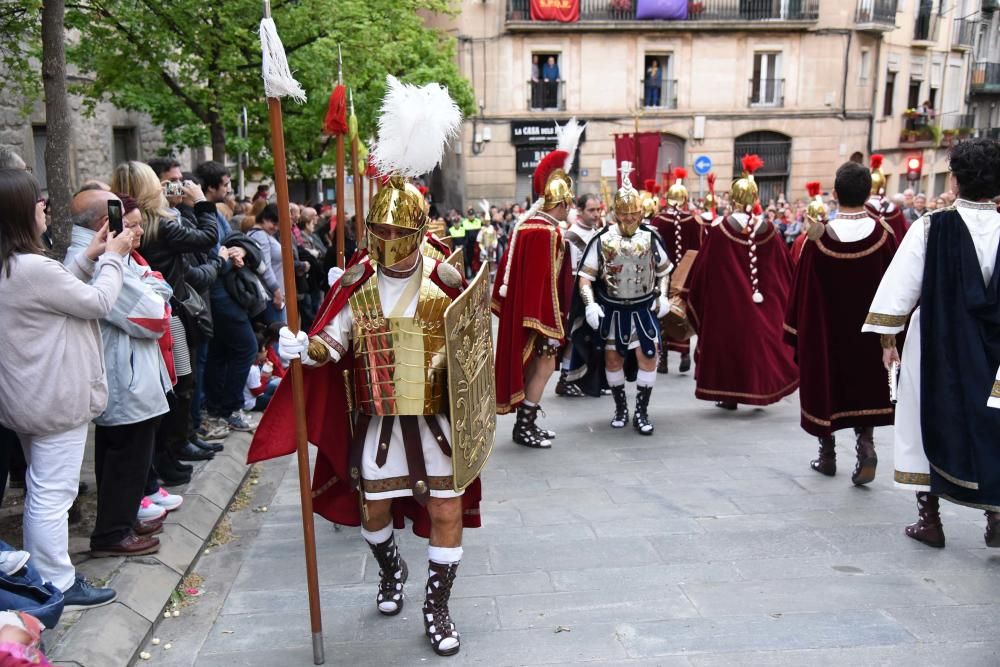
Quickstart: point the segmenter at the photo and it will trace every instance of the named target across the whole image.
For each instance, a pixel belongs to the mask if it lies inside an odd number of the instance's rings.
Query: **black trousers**
[[[178,378],[172,392],[167,395],[169,411],[161,420],[157,430],[155,451],[158,456],[168,456],[174,459],[187,441],[192,430],[191,405],[193,400],[195,384],[195,374],[191,373]]]
[[[161,420],[159,416],[138,423],[119,426],[97,426],[95,430],[95,468],[98,497],[95,527],[91,537],[91,548],[110,546],[121,541],[132,531],[143,496],[151,463],[157,429]]]
[[[19,455],[23,467],[23,452],[17,435],[12,431],[0,425],[0,503],[2,503],[7,484],[9,472],[15,469],[14,457]]]

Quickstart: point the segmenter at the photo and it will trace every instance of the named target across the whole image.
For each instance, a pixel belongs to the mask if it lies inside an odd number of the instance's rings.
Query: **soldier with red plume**
[[[870,196],[865,206],[869,213],[887,227],[893,234],[897,245],[901,242],[906,233],[908,225],[902,211],[886,196],[886,186],[887,182],[882,167],[884,156],[880,154],[872,154],[871,159],[871,178],[872,182]]]

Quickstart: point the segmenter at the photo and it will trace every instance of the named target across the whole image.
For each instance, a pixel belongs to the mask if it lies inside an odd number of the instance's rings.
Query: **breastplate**
[[[354,384],[357,409],[362,413],[374,416],[397,415],[429,415],[447,412],[447,371],[444,329],[444,313],[451,300],[431,279],[430,274],[436,263],[425,260],[416,310],[413,317],[386,317],[380,302],[377,275],[370,279],[350,297],[353,319],[353,344],[355,357]]]
[[[600,239],[600,248],[602,269],[601,276],[605,294],[613,300],[632,300],[647,297],[655,290],[655,261],[652,244],[652,235],[648,230],[639,229],[630,237],[622,236],[617,227],[611,227]]]

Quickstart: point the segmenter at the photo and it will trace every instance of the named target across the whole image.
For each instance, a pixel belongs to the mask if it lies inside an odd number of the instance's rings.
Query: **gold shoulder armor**
[[[365,270],[365,266],[363,263],[359,263],[346,270],[341,279],[341,285],[345,287],[349,287],[355,284],[363,275]]]

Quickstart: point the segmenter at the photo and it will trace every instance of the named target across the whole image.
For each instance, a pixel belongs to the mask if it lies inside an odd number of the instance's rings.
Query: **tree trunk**
[[[211,136],[213,160],[226,165],[226,156],[225,129],[217,112],[212,111],[209,115],[210,120],[209,123]]]
[[[70,208],[72,191],[70,180],[70,158],[72,127],[67,89],[65,51],[65,0],[47,0],[43,3],[42,16],[42,69],[45,103],[47,141],[44,158],[46,168],[50,214],[49,234],[53,241],[53,255],[61,260],[64,256],[69,244],[71,235]]]

